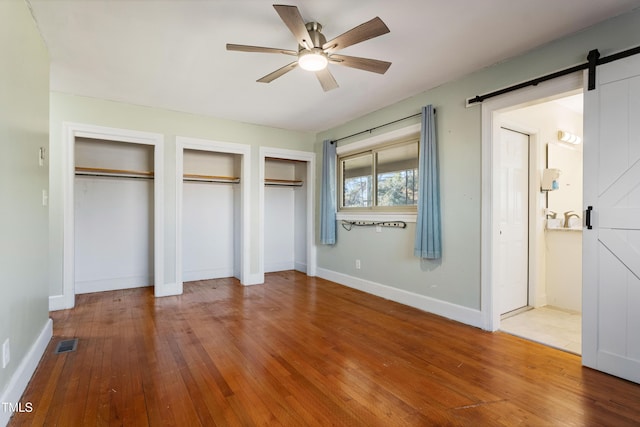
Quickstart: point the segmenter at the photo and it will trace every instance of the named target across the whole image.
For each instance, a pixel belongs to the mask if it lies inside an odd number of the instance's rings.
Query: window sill
[[[416,223],[417,213],[406,213],[384,212],[338,212],[336,220],[357,221],[378,221],[382,222],[395,221],[403,221],[407,223]]]

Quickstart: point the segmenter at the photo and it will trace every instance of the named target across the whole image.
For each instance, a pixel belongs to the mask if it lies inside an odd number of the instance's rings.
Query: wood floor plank
[[[80,426],[292,426],[313,425],[412,426],[435,425],[469,426],[556,425],[640,425],[640,386],[581,366],[577,356],[501,333],[489,333],[327,281],[291,271],[267,274],[264,286],[243,287],[233,278],[186,283],[182,296],[155,298],[150,287],[77,296],[76,309],[53,312],[54,337],[22,399],[33,404],[34,412],[14,414],[10,426],[51,425]],[[59,339],[79,337],[77,352],[54,356],[52,347]]]

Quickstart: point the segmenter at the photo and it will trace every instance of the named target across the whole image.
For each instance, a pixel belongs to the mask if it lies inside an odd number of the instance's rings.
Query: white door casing
[[[640,383],[640,218],[640,54],[597,67],[597,89],[585,92],[584,162],[584,205],[593,207],[591,214],[592,229],[584,229],[583,237],[583,365]]]
[[[500,112],[518,106],[532,105],[543,100],[555,99],[565,93],[577,90],[582,88],[583,76],[579,72],[549,81],[544,84],[529,87],[502,95],[483,102],[481,106],[482,112],[482,161],[481,254],[481,300],[482,328],[491,331],[499,330],[500,322],[500,295],[496,279],[498,266],[497,260],[495,234],[496,213],[494,206],[494,200],[497,196],[495,185],[497,174],[494,167],[494,153],[499,133],[499,128],[498,124]],[[539,186],[538,178],[533,177],[531,184],[532,188]],[[537,248],[531,247],[532,253],[537,253]],[[535,247],[536,241],[532,240],[531,245]],[[532,266],[532,274],[536,273]]]
[[[498,186],[497,194],[494,200],[496,213],[497,271],[496,281],[500,298],[500,313],[503,314],[527,306],[528,302],[528,256],[529,178],[529,136],[506,128],[501,128],[497,142],[496,159]]]
[[[264,282],[250,273],[250,215],[251,209],[249,196],[251,179],[251,146],[243,144],[188,137],[176,136],[176,168],[175,177],[176,199],[176,257],[175,261],[176,269],[176,294],[183,294],[183,222],[184,218],[183,205],[183,196],[184,150],[189,149],[210,152],[215,152],[239,155],[241,159],[239,211],[241,216],[235,219],[239,224],[239,241],[235,243],[236,247],[234,258],[239,258],[239,279],[242,285],[251,285]]]
[[[63,208],[63,250],[62,295],[54,295],[49,297],[49,310],[59,310],[73,308],[75,304],[75,240],[74,197],[75,165],[74,145],[76,137],[80,137],[132,143],[149,145],[153,146],[154,152],[154,251],[154,292],[156,296],[163,296],[175,294],[173,287],[165,283],[164,274],[164,160],[164,138],[161,134],[131,130],[68,122],[64,122],[62,138]]]

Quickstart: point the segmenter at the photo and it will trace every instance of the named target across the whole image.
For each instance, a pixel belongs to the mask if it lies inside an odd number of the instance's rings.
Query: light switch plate
[[[3,370],[7,366],[10,360],[10,353],[9,338],[7,338],[4,342],[2,346],[2,364]]]

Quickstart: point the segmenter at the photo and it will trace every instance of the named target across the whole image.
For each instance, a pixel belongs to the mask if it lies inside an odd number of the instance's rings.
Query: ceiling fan
[[[334,53],[344,48],[390,32],[384,22],[378,17],[359,25],[327,42],[325,37],[321,32],[322,26],[316,22],[305,23],[297,7],[286,5],[273,5],[280,17],[295,37],[298,44],[298,50],[293,50],[233,44],[226,44],[226,50],[233,51],[270,53],[283,54],[297,57],[296,60],[273,72],[257,80],[257,82],[268,83],[280,77],[298,66],[304,69],[315,73],[324,91],[328,91],[338,87],[336,80],[327,68],[328,63],[336,64],[367,71],[384,74],[390,66],[390,62],[373,59],[341,55]]]

